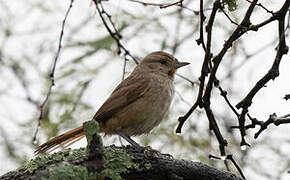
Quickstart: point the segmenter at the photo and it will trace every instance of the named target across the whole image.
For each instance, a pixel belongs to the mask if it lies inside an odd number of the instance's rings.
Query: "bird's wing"
[[[104,123],[114,115],[114,114],[118,112],[125,107],[132,103],[138,99],[143,96],[148,89],[149,88],[148,86],[150,79],[146,78],[142,75],[140,75],[134,74],[132,77],[132,75],[127,78],[118,85],[111,95],[104,103],[96,113],[93,118],[99,122],[103,122]]]

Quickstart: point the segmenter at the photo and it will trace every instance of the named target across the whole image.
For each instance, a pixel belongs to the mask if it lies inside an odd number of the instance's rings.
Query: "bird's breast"
[[[150,83],[148,89],[144,95],[140,100],[142,104],[143,105],[139,107],[142,109],[136,117],[135,121],[136,123],[136,129],[138,129],[138,132],[134,133],[134,135],[140,135],[138,134],[148,133],[155,127],[160,124],[161,121],[168,110],[172,101],[174,94],[174,90],[173,81],[167,78],[159,77],[154,77],[154,75],[150,81]]]

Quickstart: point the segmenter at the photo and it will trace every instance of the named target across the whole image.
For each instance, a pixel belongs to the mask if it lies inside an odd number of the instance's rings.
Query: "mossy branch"
[[[160,180],[164,179],[177,180],[181,179],[186,180],[205,180],[209,179],[224,180],[241,180],[243,179],[231,173],[219,170],[202,163],[175,159],[171,155],[162,154],[157,151],[148,149],[146,152],[135,149],[131,146],[123,147],[110,146],[108,147],[103,147],[103,155],[101,160],[98,156],[91,156],[88,150],[85,148],[74,150],[69,149],[49,155],[37,157],[26,165],[16,171],[12,171],[0,177],[0,180],[27,179],[60,179],[64,180],[68,179],[72,180],[91,179],[95,179],[99,180],[108,179],[118,180],[125,179],[133,179],[144,180],[142,179]]]

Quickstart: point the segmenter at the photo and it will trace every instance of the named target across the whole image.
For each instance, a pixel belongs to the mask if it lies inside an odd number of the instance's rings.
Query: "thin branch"
[[[120,54],[123,49],[126,58],[126,56],[130,56],[137,65],[139,63],[137,59],[133,56],[130,54],[129,50],[125,48],[125,46],[121,43],[121,39],[122,37],[120,33],[117,29],[111,18],[111,15],[109,14],[105,11],[101,1],[97,2],[98,1],[94,0],[93,1],[95,4],[97,10],[100,16],[105,27],[111,36],[115,41],[117,43],[118,49],[118,54]],[[194,82],[187,78],[179,74],[176,75],[187,81],[191,83],[192,84],[194,84]],[[108,24],[103,15],[104,14],[105,14],[109,20],[109,22],[113,28],[113,29],[110,28]],[[141,2],[139,1],[135,1],[133,0],[133,2]],[[171,4],[172,6],[174,5],[172,4]],[[100,7],[99,5],[100,3]]]
[[[209,129],[213,131],[219,143],[219,146],[220,152],[222,156],[226,155],[225,148],[226,147],[228,143],[227,142],[224,138],[221,133],[218,125],[216,121],[216,119],[210,106],[210,96],[207,96],[206,91],[202,99],[204,109],[206,112],[207,117],[209,122]],[[216,0],[214,3],[213,9],[208,23],[206,27],[207,37],[206,52],[204,61],[206,64],[206,66],[210,66],[211,67],[211,61],[210,61],[212,57],[211,49],[212,33],[212,29],[213,25],[218,9],[220,9],[221,5],[220,1],[218,0]],[[210,72],[212,76],[212,71]],[[226,163],[227,169],[228,167]],[[211,70],[212,70],[212,68],[210,68]]]
[[[126,68],[127,62],[128,60],[126,56],[124,58],[123,70],[122,75],[122,82],[125,78],[126,72]]]
[[[274,12],[270,10],[269,10],[264,6],[260,3],[255,4],[258,6],[259,6],[265,10],[266,12],[271,14],[274,15]],[[248,0],[246,0],[247,2],[252,3],[252,1]]]
[[[234,155],[229,154],[231,155],[227,155],[226,159],[229,159],[234,165],[244,180],[245,178],[246,180],[245,174],[244,176],[243,172],[241,168],[234,159],[233,156]]]
[[[160,9],[166,8],[177,5],[178,6],[182,6],[182,4],[184,0],[179,0],[179,1],[169,4],[161,6]]]
[[[252,104],[252,100],[257,93],[264,87],[268,81],[273,80],[277,77],[279,76],[279,66],[283,55],[287,54],[288,50],[288,46],[286,46],[285,35],[285,16],[288,10],[290,3],[290,1],[285,1],[284,5],[281,8],[278,12],[276,12],[272,19],[277,20],[278,20],[279,42],[275,59],[272,66],[269,70],[256,84],[250,91],[244,99],[239,102],[236,106],[238,109],[242,107],[242,113],[240,117],[239,118],[239,123],[242,139],[245,134],[245,125],[244,127],[245,120],[245,116],[248,111],[248,109],[251,105]],[[268,126],[267,123],[271,123],[271,118],[269,118],[269,120],[260,128],[264,129]],[[256,132],[255,139],[262,131],[262,130],[257,133]]]
[[[203,28],[203,22],[205,21],[206,17],[204,15],[203,4],[203,0],[200,0],[200,14],[199,12],[200,18],[200,35],[199,39],[196,40],[197,44],[199,45],[201,44],[203,49],[204,49],[205,52],[207,52],[204,41],[203,30],[204,26]]]
[[[210,49],[211,33],[211,29],[213,25],[214,18],[219,6],[219,2],[218,0],[214,2],[214,7],[211,14],[210,19],[207,25],[207,29],[210,31],[207,31],[208,35],[207,40],[208,38],[206,52],[203,63],[201,71],[201,75],[199,79],[200,81],[198,96],[194,104],[184,116],[180,116],[178,119],[179,123],[177,128],[176,129],[176,133],[181,133],[181,129],[185,122],[193,112],[198,106],[203,107],[203,103],[202,99],[205,81],[205,79],[209,72],[209,63],[212,56],[211,57]],[[203,28],[200,28],[200,31],[204,31],[203,30]],[[200,32],[201,35],[202,32]]]
[[[220,95],[223,97],[230,108],[238,118],[240,115],[235,108],[230,102],[227,96],[227,91],[223,90],[221,86],[220,85],[218,80],[216,80],[216,86],[220,91]]]
[[[210,110],[210,98],[213,85],[216,78],[216,76],[217,70],[224,56],[227,51],[232,45],[233,42],[241,36],[245,32],[243,27],[247,27],[251,24],[250,21],[250,17],[252,13],[256,3],[259,0],[254,0],[252,4],[249,7],[240,25],[241,26],[237,26],[233,33],[228,39],[225,43],[222,49],[218,54],[219,55],[215,56],[213,60],[214,66],[210,74],[210,75],[205,92],[203,97],[203,101],[206,102],[206,110]],[[244,133],[244,129],[242,126],[241,128],[242,142],[244,143],[243,135],[246,133]],[[239,117],[239,122],[241,122],[241,124],[245,124],[243,122],[244,119],[240,119]],[[242,110],[242,113],[245,113],[245,111],[243,112]],[[210,118],[213,120],[214,120],[214,118]]]
[[[259,121],[258,119],[251,117],[249,113],[247,113],[247,116],[251,122],[251,124],[245,125],[245,129],[248,130],[246,129],[254,128],[258,125],[260,125],[260,127],[263,123],[263,121]],[[241,127],[237,126],[231,126],[231,128],[239,129]]]
[[[171,6],[178,6],[182,8],[192,12],[196,15],[200,14],[199,13],[198,11],[194,10],[183,5],[183,3],[181,3],[185,0],[174,2],[176,3],[155,3],[147,2],[136,0],[127,0],[129,1],[141,4],[144,6],[155,6],[161,8],[159,9],[163,9]]]
[[[256,134],[255,132],[254,138],[256,139],[262,132],[263,131],[266,129],[267,129],[267,128],[270,124],[274,123],[274,122],[277,117],[278,116],[274,113],[270,115],[268,120],[263,123],[260,128],[258,132]]]
[[[231,18],[225,11],[224,8],[220,8],[223,13],[231,23],[236,25],[238,26],[240,25],[233,20]]]
[[[122,37],[116,27],[111,18],[111,15],[107,13],[104,9],[103,4],[102,6],[102,1],[93,0],[94,3],[96,7],[96,9],[105,27],[109,33],[112,38],[114,39],[117,44],[118,48],[118,52],[116,53],[121,54],[122,50],[123,51],[125,56],[127,56],[127,55],[137,64],[139,63],[137,59],[132,55],[131,54],[128,49],[126,49],[124,45],[121,43],[121,39]],[[104,15],[108,17],[110,25],[114,28],[112,29],[110,28],[106,20],[105,19]]]
[[[39,106],[40,114],[39,114],[37,127],[33,136],[32,142],[35,144],[37,135],[39,130],[41,121],[43,117],[44,110],[44,106],[45,106],[50,96],[52,89],[53,86],[55,86],[54,74],[55,72],[57,62],[59,58],[60,53],[62,48],[62,41],[64,33],[65,24],[68,16],[72,8],[74,0],[70,0],[70,4],[65,14],[65,16],[62,22],[61,30],[58,44],[58,48],[54,59],[51,71],[49,75],[50,85],[49,85],[47,93],[43,101]]]
[[[214,159],[226,161],[226,160],[230,160],[238,171],[242,177],[243,179],[247,179],[246,178],[241,168],[234,159],[232,154],[231,154],[224,156],[220,157],[209,154],[209,159]]]
[[[254,137],[257,138],[258,138],[258,136],[271,124],[275,124],[273,125],[278,126],[282,124],[289,124],[290,122],[290,114],[287,114],[283,116],[278,117],[275,112],[269,116],[268,120],[267,120],[260,125],[260,129],[259,130],[255,135]]]
[[[188,81],[192,86],[198,83],[196,82],[195,82],[184,76],[178,73],[176,73],[176,77],[177,76],[185,80],[186,81]]]

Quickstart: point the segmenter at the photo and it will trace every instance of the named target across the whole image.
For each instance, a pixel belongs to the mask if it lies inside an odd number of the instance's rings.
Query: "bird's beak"
[[[175,68],[177,69],[184,66],[191,64],[187,62],[176,62],[174,65]]]

